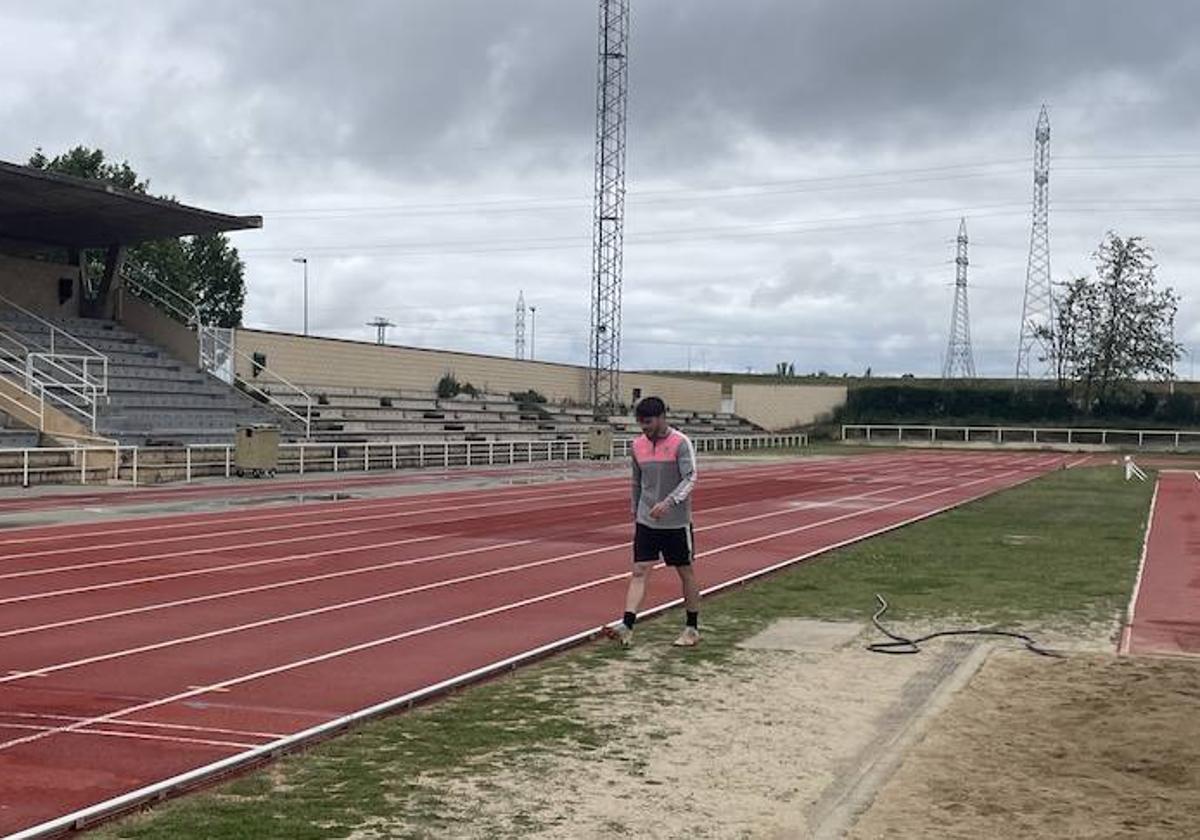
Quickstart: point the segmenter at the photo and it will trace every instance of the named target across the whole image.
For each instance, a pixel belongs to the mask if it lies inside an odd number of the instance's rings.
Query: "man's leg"
[[[654,565],[654,560],[647,562],[634,562],[625,603],[625,613],[635,615],[640,611],[645,595],[645,589]]]
[[[686,613],[690,615],[698,613],[700,601],[700,594],[698,585],[695,578],[693,566],[689,564],[676,567],[681,583]]]
[[[617,639],[624,645],[628,645],[632,642],[633,627],[645,596],[646,585],[656,561],[640,562],[634,561],[633,568],[625,602],[625,610],[621,624],[617,628],[615,632]]]
[[[678,647],[696,646],[700,639],[698,627],[698,615],[700,595],[693,568],[690,564],[676,566],[676,570],[679,575],[683,592],[686,614],[686,623],[683,631],[673,644]]]

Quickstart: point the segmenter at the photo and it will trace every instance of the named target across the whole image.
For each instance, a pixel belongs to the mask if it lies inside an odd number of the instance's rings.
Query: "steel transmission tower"
[[[970,334],[967,275],[968,271],[968,238],[964,219],[960,219],[960,225],[957,240],[955,292],[948,347],[943,370],[943,378],[972,378],[976,377]]]
[[[590,342],[590,395],[593,408],[597,414],[613,411],[620,402],[619,381],[625,187],[627,72],[627,49],[629,29],[629,0],[599,0],[598,82],[595,162],[594,239]]]
[[[526,315],[527,309],[522,290],[517,299],[515,314],[515,358],[520,360],[525,359],[526,353]]]
[[[376,343],[382,345],[386,343],[386,330],[391,327],[396,325],[381,316],[377,316],[372,322],[368,322],[366,325],[372,327],[376,327],[377,335]]]
[[[1040,111],[1035,131],[1033,212],[1031,235],[1016,370],[1017,379],[1031,377],[1031,367],[1039,376],[1049,367],[1053,366],[1053,341],[1037,334],[1038,328],[1053,329],[1053,304],[1050,273],[1050,258],[1048,228],[1048,192],[1050,124],[1044,104]]]

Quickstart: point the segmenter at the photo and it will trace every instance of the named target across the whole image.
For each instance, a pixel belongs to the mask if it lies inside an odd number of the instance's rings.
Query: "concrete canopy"
[[[134,245],[143,241],[262,227],[262,216],[235,216],[208,211],[114,187],[106,183],[53,173],[0,161],[0,238],[76,249]]]

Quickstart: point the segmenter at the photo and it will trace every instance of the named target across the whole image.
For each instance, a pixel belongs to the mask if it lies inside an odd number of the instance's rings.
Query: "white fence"
[[[278,473],[302,474],[317,472],[364,472],[423,468],[510,465],[587,460],[590,456],[589,441],[577,439],[560,440],[384,442],[300,442],[279,444]],[[0,449],[0,462],[8,461],[10,475],[19,469],[23,486],[29,486],[31,473],[46,472],[78,477],[79,484],[95,480],[101,452],[112,466],[105,474],[105,480],[121,480],[139,486],[147,472],[169,472],[171,478],[188,482],[201,477],[233,477],[239,471],[235,444],[195,444],[182,447],[79,446],[67,448]],[[783,435],[756,435],[694,438],[693,442],[699,452],[738,452],[808,445],[805,434]],[[630,439],[614,440],[610,457],[620,458],[629,456]],[[53,463],[52,455],[68,453],[72,462],[70,468]]]
[[[692,438],[692,442],[697,452],[733,452],[759,450],[773,448],[791,448],[808,446],[808,435],[801,433],[775,435],[757,435],[700,437]],[[629,457],[632,438],[613,440],[612,458]]]
[[[842,441],[878,444],[951,444],[955,443],[1046,446],[1055,445],[1082,445],[1167,450],[1200,448],[1200,431],[1192,430],[1077,428],[873,424],[850,424],[841,426]]]

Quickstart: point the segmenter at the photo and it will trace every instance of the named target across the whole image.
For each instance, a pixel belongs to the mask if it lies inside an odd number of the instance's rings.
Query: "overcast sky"
[[[971,237],[970,301],[978,372],[1003,376],[1013,370],[1028,248],[1033,127],[1042,102],[1052,117],[1051,266],[1056,282],[1091,268],[1090,255],[1107,229],[1145,236],[1157,251],[1160,279],[1184,293],[1177,335],[1200,353],[1200,130],[1200,3],[992,0],[632,0],[623,360],[631,368],[769,369],[786,359],[802,372],[939,373],[952,307],[954,235],[963,215]],[[299,332],[302,320],[299,255],[310,259],[310,329],[320,335],[370,340],[375,315],[396,321],[390,342],[510,355],[517,291],[537,307],[537,358],[584,363],[587,355],[597,0],[436,0],[68,2],[0,0],[0,159],[23,162],[36,145],[53,154],[81,142],[128,161],[160,192],[213,210],[264,215],[264,229],[232,235],[248,269],[247,326]]]

